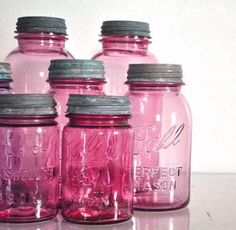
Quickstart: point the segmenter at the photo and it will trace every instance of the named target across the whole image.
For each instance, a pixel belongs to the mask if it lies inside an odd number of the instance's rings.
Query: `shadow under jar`
[[[0,221],[7,222],[28,222],[41,221],[55,217],[57,213],[58,189],[58,175],[59,159],[58,150],[59,132],[55,118],[57,116],[55,108],[55,102],[52,96],[46,94],[42,95],[34,94],[3,94],[0,98]]]
[[[189,203],[190,191],[190,165],[191,143],[191,116],[190,109],[185,98],[181,92],[181,86],[184,84],[182,80],[182,69],[180,65],[164,64],[134,64],[129,67],[127,84],[129,85],[128,97],[132,105],[132,118],[130,122],[134,130],[135,135],[134,150],[134,208],[142,210],[170,210],[184,207]]]
[[[63,131],[62,173],[62,214],[66,220],[83,224],[100,224],[121,222],[130,219],[132,215],[132,201],[133,191],[132,168],[132,159],[133,135],[132,130],[128,123],[130,106],[127,98],[121,97],[82,95],[70,95],[67,115],[70,120],[68,124]]]

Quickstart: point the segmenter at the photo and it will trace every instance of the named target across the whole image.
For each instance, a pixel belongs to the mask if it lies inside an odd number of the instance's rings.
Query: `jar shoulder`
[[[115,126],[102,126],[84,125],[70,125],[69,123],[67,124],[66,124],[63,130],[63,132],[75,132],[79,131],[88,132],[92,132],[97,133],[98,129],[100,131],[108,132],[106,131],[115,131],[113,132],[121,131],[119,132],[126,131],[132,131],[132,127],[129,124],[120,126],[119,125]]]
[[[101,58],[104,54],[102,50],[99,51],[95,54],[92,56],[91,60],[99,60],[99,58]]]
[[[98,60],[105,61],[109,61],[109,59],[114,58],[117,60],[115,61],[125,61],[131,63],[158,63],[158,60],[155,55],[148,51],[144,52],[138,52],[112,51],[105,51],[101,50],[92,57],[92,60]],[[115,64],[117,63],[112,63]],[[125,60],[124,59],[125,57]]]
[[[42,56],[46,59],[44,60],[58,59],[64,58],[67,59],[74,59],[73,55],[66,49],[64,48],[59,51],[54,50],[50,50],[34,51],[29,52],[27,51],[23,51],[18,47],[17,47],[14,49],[6,56],[5,61],[10,62],[20,57],[24,57],[27,61],[36,59],[41,56]]]
[[[43,125],[37,124],[39,125],[27,125],[17,124],[13,125],[9,124],[0,124],[0,134],[4,135],[8,133],[11,133],[16,135],[20,135],[21,133],[27,135],[27,136],[36,134],[51,135],[58,135],[59,129],[57,125],[55,124]]]
[[[131,102],[132,106],[132,110],[133,120],[144,119],[146,116],[147,120],[151,120],[151,117],[155,118],[155,120],[162,121],[166,121],[178,119],[186,122],[191,124],[192,120],[191,110],[186,98],[182,93],[149,93],[145,92],[141,93],[135,93],[129,92],[126,94]]]
[[[9,61],[12,57],[13,56],[19,54],[17,53],[21,53],[19,51],[19,47],[17,47],[15,48],[7,54],[7,55],[5,59],[5,61]]]

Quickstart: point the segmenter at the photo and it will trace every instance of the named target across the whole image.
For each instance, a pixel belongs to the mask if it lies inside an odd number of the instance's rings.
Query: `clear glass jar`
[[[129,116],[129,103],[126,97],[120,97],[77,95],[70,95],[67,116],[71,119],[63,131],[62,174],[62,214],[66,220],[78,223],[97,224],[122,222],[131,218],[132,214],[133,181],[132,174],[133,133],[128,123]]]
[[[133,21],[107,21],[103,22],[101,34],[102,36],[101,42],[103,47],[102,51],[94,55],[92,59],[99,60],[104,62],[105,72],[105,76],[107,83],[105,86],[105,95],[118,95],[123,96],[126,92],[128,88],[125,84],[127,73],[128,68],[129,64],[138,63],[157,63],[157,59],[153,54],[148,51],[148,47],[151,42],[150,39],[150,32],[148,23]]]
[[[0,221],[7,222],[28,222],[41,221],[55,217],[57,213],[58,189],[58,173],[59,169],[58,148],[59,131],[55,119],[56,115],[55,102],[52,96],[45,94],[41,95],[33,94],[4,94],[0,96]]]
[[[190,109],[185,98],[180,91],[183,84],[182,77],[182,69],[180,65],[157,64],[138,64],[136,65],[130,65],[127,84],[129,85],[128,97],[132,105],[132,115],[131,124],[134,129],[135,134],[134,155],[134,208],[142,210],[165,210],[181,208],[185,206],[189,203],[190,191],[190,164],[191,142],[191,116]]]
[[[65,115],[67,108],[67,104],[70,93],[71,94],[104,95],[103,86],[105,82],[104,75],[104,68],[102,62],[98,61],[86,60],[72,60],[61,59],[57,60],[52,60],[49,69],[49,76],[48,81],[50,84],[50,93],[52,93],[57,104],[57,108],[58,116],[56,120],[58,122],[60,131],[60,147],[62,144],[62,131],[64,126],[68,123],[69,119]],[[60,154],[60,163],[61,161],[61,152]]]
[[[12,81],[11,74],[11,70],[10,65],[9,63],[1,62],[0,63],[0,94],[9,94],[13,93],[12,88],[11,90],[10,84]]]
[[[16,31],[17,35],[16,38],[18,42],[18,47],[9,53],[5,60],[11,64],[13,82],[12,86],[15,93],[47,93],[49,89],[49,85],[47,82],[49,64],[51,59],[73,59],[72,55],[65,49],[65,41],[67,41],[65,20],[60,18],[48,17],[22,17],[18,19]]]

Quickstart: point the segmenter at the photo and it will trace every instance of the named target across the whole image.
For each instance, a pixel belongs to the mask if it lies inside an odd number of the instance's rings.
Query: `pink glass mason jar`
[[[190,164],[191,142],[191,114],[190,109],[185,98],[181,92],[181,86],[184,84],[182,80],[182,69],[180,65],[164,64],[134,64],[129,67],[127,84],[129,85],[128,97],[132,105],[132,115],[131,124],[134,130],[135,135],[134,154],[134,208],[142,210],[167,210],[181,208],[185,206],[189,203],[190,193]]]
[[[78,223],[99,224],[121,222],[129,219],[132,215],[132,205],[133,185],[132,170],[133,136],[132,130],[128,123],[130,106],[128,99],[123,97],[99,96],[87,95],[70,95],[67,116],[71,119],[63,131],[62,179],[62,214],[66,220]]]
[[[10,84],[12,81],[11,74],[11,70],[10,65],[9,63],[1,62],[0,63],[0,94],[9,94],[13,93],[12,88],[11,90]]]
[[[13,90],[17,93],[47,93],[49,89],[49,85],[47,82],[49,64],[51,59],[73,59],[72,55],[65,49],[65,41],[67,41],[65,20],[60,18],[48,17],[22,17],[18,19],[16,31],[17,35],[16,38],[18,41],[18,47],[8,54],[5,60],[11,64],[13,81]]]
[[[28,222],[41,221],[55,217],[57,213],[59,160],[58,157],[58,143],[59,133],[55,119],[56,115],[55,102],[51,95],[43,94],[4,94],[0,96],[0,221],[7,222]]]
[[[67,105],[68,99],[70,94],[85,94],[104,95],[103,86],[105,82],[104,75],[104,69],[102,61],[84,60],[69,60],[65,59],[57,60],[52,60],[49,69],[49,76],[48,81],[50,84],[50,93],[53,94],[57,104],[57,108],[58,116],[56,120],[58,122],[60,131],[60,148],[61,146],[61,139],[63,127],[68,123],[69,119],[65,115],[67,109]],[[61,161],[61,153],[60,155],[60,163]]]
[[[156,63],[157,61],[156,57],[148,51],[148,46],[151,42],[150,41],[150,35],[149,24],[144,22],[132,21],[104,21],[101,30],[102,39],[100,41],[102,42],[103,50],[95,55],[92,59],[96,60],[100,60],[104,62],[105,71],[105,75],[107,82],[105,86],[105,93],[108,95],[118,95],[123,96],[127,91],[127,85],[125,85],[126,77],[127,75],[128,65],[132,63]]]

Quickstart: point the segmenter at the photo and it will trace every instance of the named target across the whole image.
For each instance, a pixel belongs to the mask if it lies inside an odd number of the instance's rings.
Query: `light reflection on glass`
[[[61,223],[61,229],[64,230],[99,230],[133,230],[133,224],[132,220],[126,221],[126,222],[108,225],[87,225],[77,224],[71,223],[65,220],[62,220]]]
[[[33,223],[23,224],[1,223],[0,226],[0,230],[61,230],[94,230],[189,230],[190,222],[190,212],[188,208],[186,208],[181,210],[160,212],[136,211],[135,210],[134,215],[131,220],[121,223],[109,225],[89,225],[75,224],[64,220],[62,216],[58,214],[58,217],[48,221]]]
[[[0,223],[0,230],[59,230],[59,226],[58,225],[59,223],[57,218],[55,218],[47,221],[43,221],[32,223],[22,223],[18,224],[14,223]]]
[[[134,226],[133,230],[189,230],[190,220],[189,222],[190,217],[190,213],[188,208],[185,208],[185,209],[173,211],[157,212],[151,212],[135,211],[133,220],[134,222]]]

